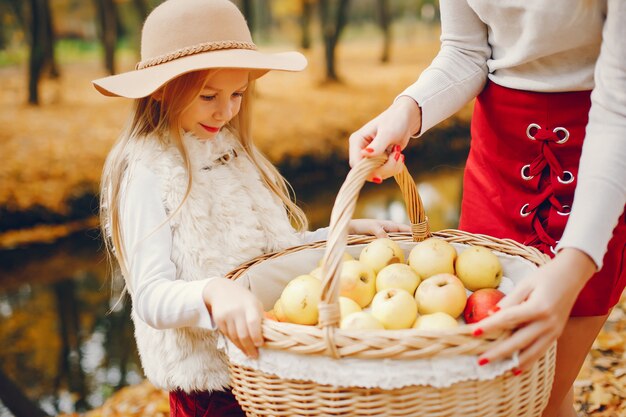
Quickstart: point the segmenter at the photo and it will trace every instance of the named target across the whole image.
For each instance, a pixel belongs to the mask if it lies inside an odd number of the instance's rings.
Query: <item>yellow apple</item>
[[[467,301],[467,297],[465,289],[462,283],[456,276],[446,273],[441,273],[433,276],[421,282],[416,291],[415,296],[420,314],[429,314],[437,312],[444,312],[455,318],[459,317],[464,310]]]
[[[480,246],[472,246],[461,253],[458,257],[455,264],[456,274],[468,290],[473,291],[484,288],[495,288],[499,286],[502,278],[503,272],[502,266],[497,256],[488,249]]]
[[[322,267],[320,266],[318,266],[310,272],[309,271],[309,275],[313,276],[318,279],[320,280],[323,278],[322,275]]]
[[[440,273],[447,273],[454,274],[454,262],[456,258],[456,250],[450,243],[438,238],[429,238],[415,245],[409,254],[408,263],[423,280]]]
[[[393,288],[380,291],[376,294],[371,304],[371,314],[382,323],[385,329],[406,329],[411,327],[417,316],[417,305],[413,296],[403,289]]]
[[[362,311],[362,310],[358,303],[351,299],[346,297],[341,296],[339,297],[340,315],[341,319],[342,319],[353,313]]]
[[[376,274],[387,265],[405,262],[404,252],[396,242],[388,238],[378,238],[366,245],[361,252],[359,258],[360,261],[370,266]]]
[[[443,312],[437,312],[429,314],[420,315],[414,323],[413,328],[423,330],[446,330],[450,329],[457,328],[459,325],[458,321],[453,317]]]
[[[346,252],[344,252],[342,256],[342,261],[354,260],[354,258],[353,256]],[[321,267],[323,258],[321,258],[318,262],[317,266],[320,267]]]
[[[285,315],[279,298],[275,303],[273,309],[274,314],[278,321],[282,322],[286,322],[287,321],[287,317]]]
[[[280,299],[280,303],[283,312],[288,321],[296,324],[313,325],[318,322],[318,305],[321,299],[322,285],[318,279],[309,275],[302,275],[291,280],[283,290]]]
[[[356,312],[349,315],[342,319],[340,325],[340,329],[365,330],[376,330],[378,329],[383,330],[384,326],[375,318],[370,314],[366,312],[360,311],[362,312]]]
[[[396,263],[387,266],[378,272],[376,279],[376,291],[378,292],[384,289],[393,288],[398,288],[403,289],[412,295],[413,295],[421,280],[419,276],[409,265],[402,263]]]
[[[369,305],[376,292],[375,285],[375,273],[368,265],[356,260],[349,260],[342,263],[340,277],[340,295],[352,299],[362,308]]]

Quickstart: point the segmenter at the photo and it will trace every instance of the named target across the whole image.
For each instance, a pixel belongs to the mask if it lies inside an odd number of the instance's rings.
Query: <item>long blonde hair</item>
[[[192,103],[204,86],[207,79],[215,70],[209,71],[197,71],[181,75],[168,83],[162,88],[159,99],[150,96],[134,100],[132,111],[125,127],[106,159],[103,170],[100,191],[100,222],[107,254],[112,265],[115,258],[124,277],[128,276],[127,252],[123,244],[120,217],[121,190],[129,163],[132,159],[132,143],[144,140],[158,140],[165,144],[169,137],[180,153],[188,174],[188,180],[184,198],[178,208],[169,215],[168,219],[182,207],[190,193],[192,184],[189,156],[181,136],[180,116]],[[243,96],[240,111],[226,126],[238,139],[247,155],[258,170],[264,183],[282,202],[296,230],[303,231],[307,229],[308,223],[303,211],[292,201],[293,189],[275,167],[259,150],[254,144],[251,137],[251,104],[255,82],[251,81]]]

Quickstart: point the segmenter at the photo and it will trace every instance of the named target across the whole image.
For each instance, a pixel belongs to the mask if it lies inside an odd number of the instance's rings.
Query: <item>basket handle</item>
[[[329,229],[329,235],[322,263],[323,282],[321,300],[319,307],[319,324],[323,329],[328,350],[330,354],[336,358],[340,357],[334,342],[334,331],[338,326],[340,321],[339,298],[339,279],[343,253],[347,245],[348,225],[354,213],[358,196],[370,173],[385,163],[387,156],[378,156],[361,160],[351,169],[338,193],[332,210]],[[430,236],[427,218],[424,211],[423,205],[415,184],[405,165],[401,171],[394,177],[401,190],[411,224],[413,241],[419,242]]]

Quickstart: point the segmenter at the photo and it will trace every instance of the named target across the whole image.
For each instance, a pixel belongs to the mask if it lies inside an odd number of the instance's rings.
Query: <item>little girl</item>
[[[253,144],[250,137],[250,103],[253,80],[273,69],[293,71],[303,70],[307,60],[297,52],[268,55],[256,51],[243,15],[228,0],[167,0],[147,17],[142,34],[142,60],[134,71],[93,81],[96,89],[106,96],[121,96],[135,99],[128,125],[106,160],[101,187],[102,223],[108,246],[118,261],[133,303],[132,316],[138,348],[145,373],[152,383],[170,391],[171,416],[244,416],[230,391],[226,355],[216,348],[216,328],[249,356],[255,357],[263,341],[261,330],[262,305],[249,290],[223,277],[226,273],[241,263],[264,253],[325,238],[325,230],[306,232],[307,222],[303,212],[290,200],[287,183]],[[372,233],[383,237],[386,231],[409,231],[409,226],[368,220],[352,221],[350,233]]]

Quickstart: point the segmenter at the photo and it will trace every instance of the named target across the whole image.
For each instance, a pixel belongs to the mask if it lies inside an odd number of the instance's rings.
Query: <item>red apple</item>
[[[502,292],[493,288],[485,288],[477,290],[468,297],[466,306],[464,310],[464,318],[467,324],[475,323],[483,319],[489,315],[490,310],[494,309],[499,301],[506,295]]]

